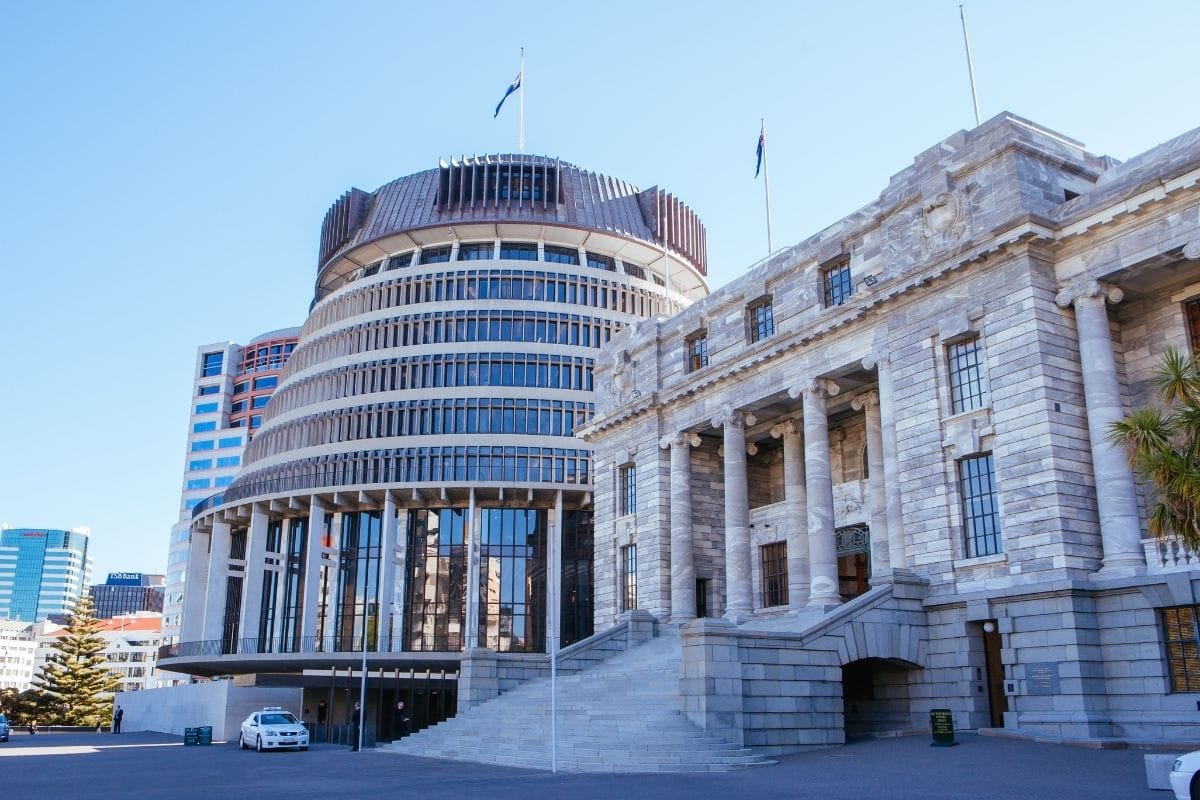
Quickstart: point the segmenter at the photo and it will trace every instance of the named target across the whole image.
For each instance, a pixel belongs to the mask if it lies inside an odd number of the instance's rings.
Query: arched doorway
[[[914,730],[910,700],[911,676],[916,667],[906,662],[876,658],[867,658],[847,663],[842,669],[843,706],[846,739],[862,738],[877,734]]]

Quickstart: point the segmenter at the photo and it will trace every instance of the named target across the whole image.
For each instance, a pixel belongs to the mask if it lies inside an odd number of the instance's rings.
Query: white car
[[[1171,788],[1177,800],[1200,800],[1200,776],[1196,776],[1200,768],[1200,751],[1193,751],[1182,756],[1174,762],[1169,778]]]
[[[293,748],[306,751],[309,746],[309,733],[302,723],[292,714],[279,707],[268,707],[250,714],[242,724],[240,734],[240,748],[246,749],[252,746],[259,752],[270,749]]]

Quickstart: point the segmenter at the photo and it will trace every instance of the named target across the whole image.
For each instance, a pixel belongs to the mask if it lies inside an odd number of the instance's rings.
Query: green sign
[[[933,746],[948,747],[956,745],[952,714],[950,709],[931,709],[930,716],[933,742]]]

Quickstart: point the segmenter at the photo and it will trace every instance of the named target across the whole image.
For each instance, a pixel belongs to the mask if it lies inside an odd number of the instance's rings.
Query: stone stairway
[[[662,635],[588,669],[558,678],[558,769],[565,771],[598,772],[715,772],[773,763],[759,754],[707,734],[685,718],[679,709],[678,676],[681,647],[677,630],[662,629]],[[475,707],[461,711],[458,716],[382,748],[405,754],[538,769],[551,769],[549,678],[529,682]]]

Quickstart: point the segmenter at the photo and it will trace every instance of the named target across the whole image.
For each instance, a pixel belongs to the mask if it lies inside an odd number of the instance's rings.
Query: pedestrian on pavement
[[[353,708],[351,722],[351,751],[359,751],[360,713],[360,703],[356,701]]]
[[[112,734],[120,734],[124,714],[123,709],[119,706],[117,706],[113,715],[112,730]]]
[[[392,719],[392,736],[393,740],[399,739],[406,735],[410,732],[410,725],[411,719],[405,714],[405,704],[403,700],[397,700]]]

